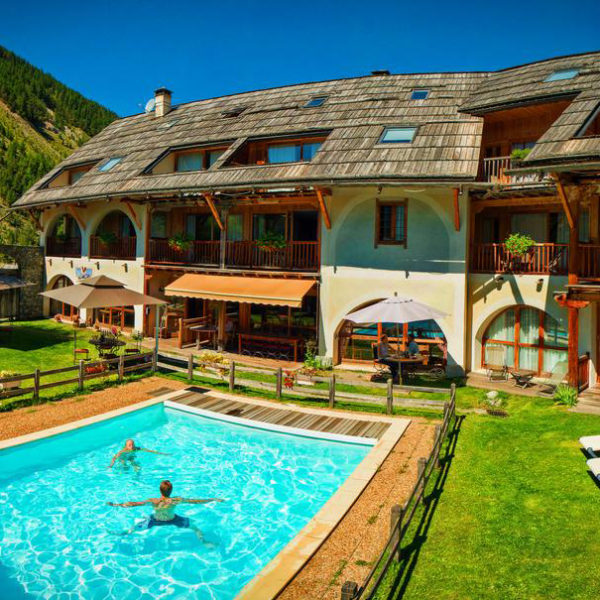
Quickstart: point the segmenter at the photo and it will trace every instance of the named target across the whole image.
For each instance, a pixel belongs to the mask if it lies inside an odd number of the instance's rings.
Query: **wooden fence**
[[[141,352],[136,354],[122,355],[116,358],[87,362],[83,360],[72,366],[44,371],[37,369],[32,373],[0,378],[0,400],[31,394],[34,401],[39,399],[40,391],[70,384],[78,384],[79,391],[83,391],[85,381],[115,375],[122,381],[126,373],[150,369],[156,370],[153,352]],[[64,374],[65,378],[43,383],[44,378]],[[12,387],[17,383],[19,387]]]
[[[445,403],[441,400],[415,399],[397,397],[396,392],[415,390],[436,393],[448,393],[448,388],[394,386],[391,379],[386,383],[370,383],[364,385],[386,390],[385,395],[365,394],[346,391],[343,386],[356,385],[356,382],[347,381],[333,374],[328,377],[303,375],[291,370],[264,366],[256,367],[233,361],[221,363],[199,360],[191,354],[187,360],[180,357],[159,353],[157,366],[161,369],[187,374],[188,381],[192,382],[195,377],[202,377],[216,382],[227,383],[230,391],[234,392],[237,386],[274,394],[277,399],[281,399],[284,394],[289,399],[309,399],[326,402],[330,408],[334,408],[336,402],[365,403],[384,405],[388,414],[392,414],[394,406],[442,411]],[[262,380],[252,379],[252,374],[263,375]],[[314,387],[317,383],[326,384],[326,389]]]
[[[393,506],[391,510],[390,529],[390,535],[385,547],[361,586],[355,582],[347,581],[342,585],[341,594],[341,600],[372,600],[386,577],[392,564],[401,560],[403,546],[411,524],[420,505],[424,504],[427,498],[426,493],[427,485],[434,471],[440,467],[440,453],[450,428],[456,417],[456,387],[452,384],[450,394],[450,401],[444,405],[444,414],[442,424],[436,427],[435,439],[433,447],[428,457],[418,459],[418,476],[414,487],[409,497],[403,505]]]

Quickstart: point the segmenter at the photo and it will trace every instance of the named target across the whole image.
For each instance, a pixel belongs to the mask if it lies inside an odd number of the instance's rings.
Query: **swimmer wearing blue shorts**
[[[149,504],[153,506],[154,510],[154,514],[134,526],[128,533],[138,530],[150,529],[155,526],[161,526],[170,525],[182,528],[188,528],[194,531],[199,539],[204,540],[201,531],[195,527],[189,518],[179,516],[175,514],[175,507],[181,504],[204,504],[212,502],[222,502],[225,500],[219,498],[197,499],[193,499],[178,497],[171,498],[173,486],[169,480],[163,480],[160,484],[160,492],[161,496],[158,498],[151,498],[145,501],[118,503],[107,502],[107,505],[115,507],[134,507],[143,506]]]

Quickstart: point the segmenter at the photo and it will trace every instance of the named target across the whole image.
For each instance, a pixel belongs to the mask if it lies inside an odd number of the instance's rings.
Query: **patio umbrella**
[[[158,305],[165,305],[165,301],[140,293],[125,287],[123,283],[102,275],[84,280],[77,284],[44,292],[41,295],[60,302],[74,306],[79,309],[83,308],[88,309],[138,305],[157,305],[156,314],[155,341],[155,355],[158,351],[159,317]]]
[[[399,341],[399,324],[445,317],[448,314],[410,298],[395,295],[391,297],[371,305],[345,315],[345,319],[359,324],[376,323],[396,323],[396,333]]]

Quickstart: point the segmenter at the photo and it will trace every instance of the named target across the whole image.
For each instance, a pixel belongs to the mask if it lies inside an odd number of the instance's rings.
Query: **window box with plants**
[[[192,246],[193,241],[190,237],[184,234],[176,234],[168,239],[168,245],[170,249],[177,253],[182,254],[188,251]]]
[[[286,248],[287,244],[286,240],[281,234],[272,232],[266,232],[259,237],[255,241],[257,247],[261,250],[268,252],[274,252],[282,250]]]

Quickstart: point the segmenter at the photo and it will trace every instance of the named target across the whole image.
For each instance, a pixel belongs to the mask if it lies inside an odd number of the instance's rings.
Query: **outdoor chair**
[[[596,435],[594,436],[584,436],[579,439],[580,443],[585,450],[591,457],[596,458],[600,458],[600,456],[597,456],[597,453],[600,453],[600,435]]]
[[[568,365],[567,361],[559,361],[555,366],[552,372],[551,377],[540,382],[541,388],[540,393],[547,395],[553,395],[557,388],[564,380],[568,371]]]
[[[373,365],[376,371],[371,377],[371,381],[385,381],[391,376],[391,372],[390,367],[379,362],[377,346],[373,344],[372,347],[373,361]]]
[[[497,379],[508,380],[508,369],[506,363],[506,347],[499,345],[488,345],[486,348],[486,362],[485,364],[487,377],[491,381]]]
[[[529,374],[521,373],[517,371],[511,371],[510,375],[514,380],[516,386],[525,389],[529,386],[534,384],[530,383],[534,376],[533,374]]]
[[[74,362],[76,363],[80,360],[89,361],[90,359],[89,353],[89,349],[85,348],[78,348],[74,349]]]
[[[594,476],[596,480],[600,483],[600,458],[592,458],[587,461],[587,465],[590,470]]]

